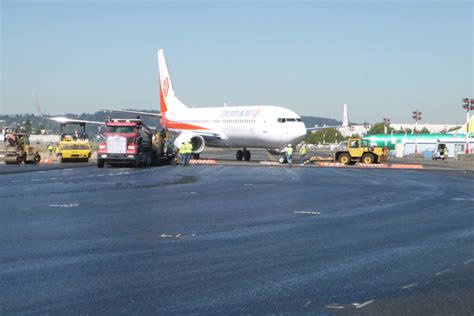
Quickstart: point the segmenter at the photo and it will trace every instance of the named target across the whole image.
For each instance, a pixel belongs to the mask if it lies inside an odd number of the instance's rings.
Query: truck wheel
[[[99,168],[103,168],[105,163],[106,162],[102,159],[97,159],[97,167]]]
[[[151,155],[152,156],[151,152],[147,152],[146,161],[146,166],[149,167],[152,165],[152,159]]]
[[[341,153],[338,158],[338,162],[343,163],[341,164],[349,165],[351,161],[351,158],[349,154],[345,153]]]
[[[41,158],[42,157],[38,154],[36,154],[33,159],[33,163],[36,164],[38,164],[40,162]]]
[[[134,161],[132,162],[132,166],[136,168],[140,166],[140,161],[139,156],[140,156],[138,152],[137,154]]]
[[[364,154],[361,159],[361,162],[365,164],[370,164],[374,162],[374,160],[375,160],[373,155],[371,154]]]

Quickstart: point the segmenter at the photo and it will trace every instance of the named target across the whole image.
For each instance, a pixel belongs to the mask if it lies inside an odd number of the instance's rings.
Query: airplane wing
[[[331,126],[311,127],[306,128],[307,131],[314,131],[328,129],[340,128],[344,127],[348,127],[348,125],[338,125],[336,126]]]
[[[50,120],[53,120],[60,123],[83,123],[90,124],[105,125],[105,122],[92,121],[84,120],[72,119],[65,117],[51,117]]]
[[[111,109],[102,109],[105,111],[115,112],[124,113],[135,114],[147,116],[157,117],[161,117],[163,115],[160,113],[154,113],[138,111],[129,110]]]

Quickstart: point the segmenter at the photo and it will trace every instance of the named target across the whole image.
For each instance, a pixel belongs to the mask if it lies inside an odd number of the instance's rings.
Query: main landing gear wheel
[[[244,150],[244,157],[245,161],[250,161],[251,157],[251,155],[250,151],[246,150],[245,152]]]
[[[244,159],[246,161],[250,161],[251,157],[251,155],[250,151],[249,151],[244,148],[243,150],[238,150],[236,154],[236,158],[238,161],[242,161]]]

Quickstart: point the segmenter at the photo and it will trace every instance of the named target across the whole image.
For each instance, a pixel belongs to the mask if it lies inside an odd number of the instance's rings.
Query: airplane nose
[[[306,128],[304,124],[299,124],[298,128],[295,129],[295,137],[299,140],[303,140],[306,136],[307,133]]]

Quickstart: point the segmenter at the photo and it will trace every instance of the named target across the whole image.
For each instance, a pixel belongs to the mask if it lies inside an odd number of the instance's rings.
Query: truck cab
[[[135,167],[142,166],[151,166],[153,157],[153,132],[145,125],[141,119],[111,119],[106,122],[105,140],[98,143],[97,158],[97,162],[99,169],[106,164],[115,165],[124,164],[128,164]]]

